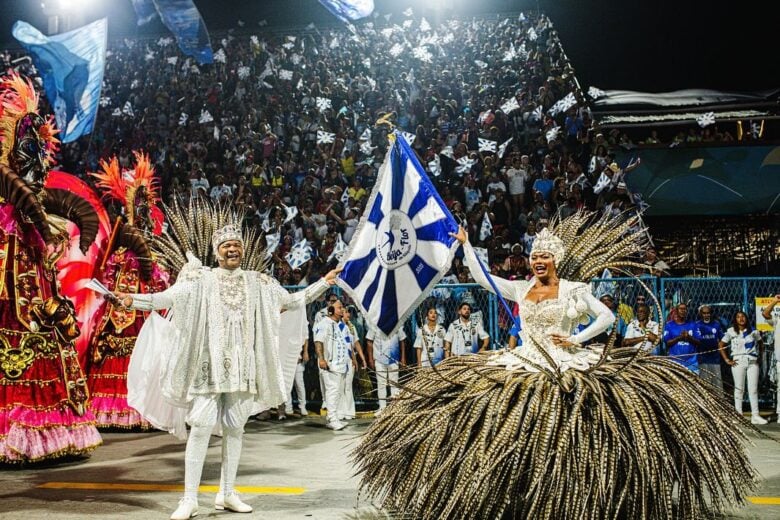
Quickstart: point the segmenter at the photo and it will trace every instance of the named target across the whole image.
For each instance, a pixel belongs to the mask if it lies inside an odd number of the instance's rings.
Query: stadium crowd
[[[109,50],[99,117],[94,133],[62,148],[62,168],[78,174],[96,170],[99,158],[116,154],[124,167],[131,165],[131,150],[143,149],[150,153],[161,177],[165,202],[197,195],[232,201],[246,210],[247,223],[281,235],[274,257],[275,276],[284,284],[304,285],[338,260],[331,254],[340,237],[349,244],[386,151],[388,126],[374,124],[386,113],[410,141],[456,218],[468,228],[473,242],[487,250],[494,274],[529,276],[526,257],[536,232],[559,210],[565,215],[583,207],[619,213],[640,203],[628,191],[622,177],[639,161],[621,167],[615,160],[614,149],[631,141],[617,132],[598,133],[593,127],[590,115],[554,28],[545,16],[522,15],[500,20],[451,20],[435,27],[408,18],[401,26],[383,18],[337,31],[309,27],[292,35],[270,34],[212,37],[216,62],[202,67],[183,57],[169,38],[116,42]],[[313,259],[293,269],[283,258],[302,237],[313,247]],[[469,280],[457,263],[450,279]],[[11,66],[12,54],[4,53],[5,66]],[[485,213],[492,225],[485,228]]]
[[[226,34],[213,38],[216,62],[202,67],[181,55],[170,38],[127,40],[110,45],[98,119],[93,134],[61,148],[60,167],[93,182],[85,173],[97,171],[99,159],[117,155],[122,167],[132,167],[132,151],[142,149],[150,153],[160,178],[165,203],[201,196],[238,205],[246,211],[246,225],[261,227],[269,234],[280,233],[272,262],[275,277],[286,286],[306,285],[339,262],[334,249],[352,239],[383,160],[391,127],[401,130],[428,171],[441,196],[476,246],[485,249],[492,273],[507,278],[530,276],[528,257],[535,236],[558,211],[563,217],[582,208],[608,212],[639,211],[644,203],[627,189],[624,176],[640,163],[637,155],[627,164],[618,164],[615,151],[645,146],[684,146],[699,142],[734,140],[730,132],[713,127],[661,137],[655,132],[635,144],[626,133],[595,127],[586,103],[591,93],[582,92],[552,24],[545,16],[522,15],[504,19],[450,20],[434,27],[410,18],[399,25],[382,17],[340,30],[311,27],[291,33]],[[463,320],[463,302],[478,324],[486,306],[480,292],[461,287],[437,290],[421,307],[447,329]],[[672,347],[657,333],[635,319],[635,309],[620,303],[617,337],[664,351]],[[292,267],[284,257],[304,237],[313,250],[310,261]],[[0,56],[3,66],[34,76],[32,64],[5,50]],[[458,258],[443,282],[473,283],[468,270]],[[651,247],[642,260],[656,276],[670,268]],[[499,309],[499,344],[508,341],[511,319]],[[367,330],[358,310],[350,306],[356,338],[365,338]],[[601,301],[613,308],[616,295],[601,290]],[[414,352],[421,347],[396,338],[403,350]],[[318,386],[311,371],[306,371],[308,388]],[[336,302],[336,292],[320,304]],[[674,338],[675,349],[689,344]],[[415,352],[418,364],[428,358]],[[684,352],[696,360],[695,348]]]

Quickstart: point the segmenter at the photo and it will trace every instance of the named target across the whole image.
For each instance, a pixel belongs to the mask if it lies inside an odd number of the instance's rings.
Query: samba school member
[[[97,276],[109,290],[143,294],[159,292],[168,287],[168,274],[155,259],[148,240],[162,231],[163,214],[159,207],[159,187],[148,155],[134,151],[135,165],[134,170],[122,171],[116,157],[100,161],[100,172],[92,174],[107,198],[122,205],[123,214],[116,216],[109,244]],[[146,313],[107,301],[92,337],[86,369],[91,396],[89,407],[94,414],[99,428],[150,429],[152,425],[127,403],[127,369],[137,336],[146,318]]]
[[[515,349],[449,358],[436,367],[420,370],[383,414],[370,426],[353,454],[364,493],[380,500],[384,507],[425,519],[464,518],[700,518],[742,502],[756,484],[756,473],[748,460],[743,429],[751,427],[718,391],[679,364],[635,348],[616,348],[614,333],[605,345],[588,345],[588,341],[607,329],[616,319],[609,309],[593,296],[587,281],[607,267],[614,271],[636,264],[627,259],[640,250],[648,234],[627,216],[599,218],[582,211],[538,234],[530,256],[534,277],[527,282],[493,278],[500,294],[520,304],[522,346]],[[466,262],[478,283],[493,290],[462,228],[455,237],[464,245]]]
[[[97,217],[93,208],[85,201],[67,190],[43,187],[59,146],[52,118],[44,119],[38,112],[38,95],[30,81],[16,74],[9,74],[0,81],[0,462],[28,462],[89,453],[102,443],[92,413],[85,407],[89,397],[85,376],[73,343],[80,333],[72,303],[59,292],[55,263],[69,243],[65,219],[72,220],[81,230],[79,248],[85,253],[97,234]]]

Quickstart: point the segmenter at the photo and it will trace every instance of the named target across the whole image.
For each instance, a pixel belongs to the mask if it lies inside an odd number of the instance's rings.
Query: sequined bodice
[[[545,334],[552,330],[561,331],[559,332],[567,334],[571,331],[564,331],[560,330],[566,311],[565,301],[558,298],[544,300],[538,303],[534,303],[528,300],[524,299],[519,303],[519,309],[523,328],[531,329],[535,335]]]

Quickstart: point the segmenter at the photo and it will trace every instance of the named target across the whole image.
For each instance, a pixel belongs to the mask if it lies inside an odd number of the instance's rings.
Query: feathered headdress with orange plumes
[[[100,172],[90,174],[98,180],[97,186],[104,191],[104,196],[111,198],[122,203],[125,207],[128,224],[134,225],[136,200],[139,189],[143,187],[146,200],[154,225],[154,233],[158,235],[161,230],[163,215],[159,207],[160,202],[158,181],[155,177],[155,171],[148,155],[142,152],[134,151],[135,163],[135,169],[122,171],[116,155],[108,161],[100,159]]]
[[[0,164],[10,166],[9,159],[18,137],[19,123],[25,116],[32,114],[41,117],[38,111],[39,97],[31,81],[14,72],[10,72],[0,79]],[[44,161],[47,169],[55,164],[55,155],[59,148],[59,140],[55,137],[58,132],[55,125],[53,115],[43,119],[43,122],[38,129],[38,135],[44,140]]]

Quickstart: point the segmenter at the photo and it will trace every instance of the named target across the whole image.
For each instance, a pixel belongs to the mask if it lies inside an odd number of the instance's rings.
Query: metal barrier
[[[744,310],[755,326],[756,298],[765,297],[780,293],[780,277],[744,278],[664,278],[647,276],[639,278],[601,278],[592,280],[591,285],[597,298],[608,292],[615,298],[616,308],[626,323],[632,319],[637,302],[643,295],[647,303],[652,303],[651,293],[659,303],[661,317],[655,309],[653,319],[662,323],[668,321],[672,307],[681,302],[688,304],[690,319],[697,319],[697,309],[704,304],[712,307],[715,317],[727,328],[737,311]],[[439,284],[404,324],[403,329],[407,337],[406,356],[409,366],[417,362],[412,346],[418,329],[425,318],[425,312],[431,306],[438,308],[440,320],[445,329],[458,318],[458,306],[464,300],[471,304],[473,317],[482,321],[484,328],[491,338],[491,348],[501,348],[507,343],[512,323],[495,295],[475,284]],[[774,372],[775,358],[772,333],[764,333],[765,352],[759,385],[760,399],[764,405],[774,404],[776,379]],[[318,402],[319,381],[315,362],[307,368],[305,377],[309,400],[314,403]],[[314,323],[317,313],[325,307],[327,294],[308,306],[307,313],[310,325]],[[361,343],[365,346],[366,323],[358,313],[353,313],[353,322],[356,326]],[[365,409],[374,407],[375,397],[355,392],[357,404]],[[329,291],[337,294],[346,306],[354,303],[338,286]],[[723,369],[724,385],[730,385],[730,371]],[[302,287],[287,287],[293,292]],[[309,352],[314,352],[313,343]]]

